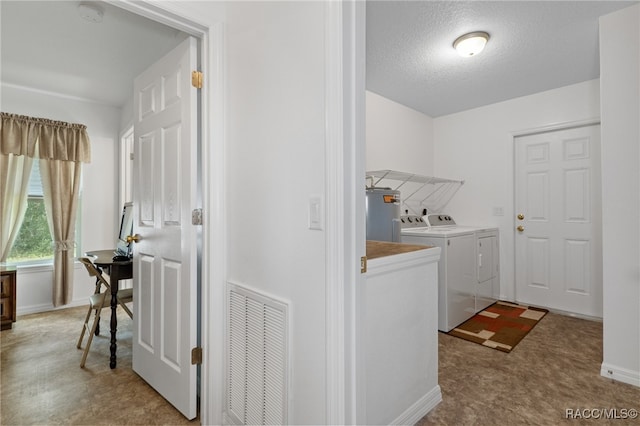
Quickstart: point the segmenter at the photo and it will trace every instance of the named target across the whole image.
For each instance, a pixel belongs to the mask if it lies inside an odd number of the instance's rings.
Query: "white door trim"
[[[201,256],[209,261],[202,261],[201,283],[212,283],[211,286],[202,285],[200,305],[201,319],[201,346],[203,350],[203,363],[201,367],[200,401],[200,424],[222,424],[223,398],[223,381],[215,380],[215,371],[222,375],[224,356],[224,278],[226,274],[226,226],[224,189],[225,184],[224,152],[224,83],[225,79],[223,63],[224,51],[224,25],[220,22],[210,25],[204,25],[179,12],[166,9],[169,5],[160,6],[151,0],[136,2],[125,0],[104,0],[113,5],[185,32],[199,39],[200,71],[212,81],[206,81],[201,91],[200,120],[202,157],[201,162],[202,176],[203,238]],[[201,118],[208,117],[207,121]]]
[[[355,344],[355,289],[365,280],[359,269],[359,258],[365,254],[365,235],[364,222],[357,219],[364,216],[365,122],[365,80],[364,76],[365,64],[365,3],[355,0],[347,0],[343,2],[325,2],[326,74],[325,89],[326,141],[326,162],[325,166],[326,232],[325,246],[326,258],[326,365],[327,378],[326,393],[326,424],[356,424]]]
[[[225,351],[225,312],[227,264],[226,199],[226,170],[225,97],[224,36],[225,31],[222,22],[209,27],[208,39],[203,44],[203,49],[206,53],[202,59],[203,74],[211,78],[209,84],[205,83],[202,94],[203,116],[208,120],[202,120],[202,177],[203,209],[202,285],[201,304],[203,363],[201,373],[201,424],[222,424],[222,414],[224,410],[224,381],[219,378],[224,373]],[[211,286],[203,285],[211,282]]]
[[[325,171],[325,196],[326,202],[325,225],[326,235],[325,239],[326,303],[325,307],[326,327],[326,424],[345,424],[344,415],[344,371],[345,367],[344,350],[344,273],[345,249],[344,240],[345,216],[333,212],[345,212],[344,199],[344,160],[343,153],[345,141],[343,133],[343,64],[341,59],[343,50],[342,4],[338,2],[325,2],[325,111],[326,119],[325,154],[326,158]]]
[[[133,122],[120,135],[118,143],[118,168],[119,172],[118,174],[119,178],[118,187],[118,206],[124,206],[124,203],[132,200],[126,198],[131,198],[132,181],[131,170],[131,156],[132,152],[127,145],[127,142],[133,139],[133,131],[134,133]],[[127,188],[130,192],[129,197],[126,196]]]
[[[525,136],[554,131],[563,130],[574,128],[600,124],[600,118],[593,117],[588,119],[566,122],[562,122],[558,123],[534,128],[530,129],[525,129],[517,131],[511,133],[512,139],[515,144],[515,138]],[[515,155],[514,160],[515,162]]]
[[[366,3],[358,0],[344,1],[343,40],[344,51],[342,55],[345,85],[343,89],[345,107],[343,129],[345,144],[343,152],[345,173],[344,177],[345,199],[347,203],[345,210],[345,247],[349,247],[345,255],[343,274],[345,282],[342,292],[345,320],[343,324],[345,340],[345,374],[343,381],[345,388],[345,423],[350,424],[358,424],[357,410],[359,398],[364,398],[364,390],[358,387],[356,370],[358,359],[361,355],[356,352],[356,290],[365,284],[365,275],[361,272],[360,259],[366,255],[365,216],[365,161],[366,157],[365,126],[366,108],[365,104],[366,40],[365,28],[366,24]]]
[[[556,131],[601,124],[600,117],[592,117],[587,119],[555,123],[549,125],[515,131],[511,132],[511,136],[512,186],[513,193],[512,198],[512,215],[509,223],[511,231],[510,237],[511,239],[511,245],[515,250],[516,244],[516,234],[515,213],[517,209],[516,202],[516,192],[517,188],[516,181],[516,158],[517,152],[516,145],[518,137],[528,136],[548,132]],[[516,279],[515,275],[517,258],[513,256],[513,275],[506,280],[501,280],[501,282],[510,282],[509,288],[502,287],[501,296],[503,295],[508,300],[515,301],[516,291]],[[507,233],[504,238],[509,238]],[[506,295],[503,291],[506,290]]]

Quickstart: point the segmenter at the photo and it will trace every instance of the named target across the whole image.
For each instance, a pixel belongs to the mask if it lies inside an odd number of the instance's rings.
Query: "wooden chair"
[[[108,282],[97,267],[86,257],[77,258],[86,268],[90,276],[96,277],[96,285],[94,294],[90,296],[88,312],[85,318],[82,330],[76,348],[81,349],[83,339],[86,331],[88,334],[88,340],[85,347],[80,365],[83,369],[94,334],[99,335],[99,326],[100,316],[102,309],[110,307],[111,295],[111,288]],[[130,318],[133,318],[133,313],[125,304],[133,301],[133,296],[132,289],[123,289],[119,290],[116,297],[119,305],[123,308]],[[92,325],[88,326],[92,311],[95,311],[95,316]],[[103,286],[105,291],[101,291]]]

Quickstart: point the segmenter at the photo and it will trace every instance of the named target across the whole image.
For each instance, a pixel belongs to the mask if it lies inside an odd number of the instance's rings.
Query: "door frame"
[[[512,166],[512,213],[509,224],[511,230],[510,234],[511,244],[514,250],[512,277],[507,281],[512,284],[506,289],[508,295],[506,299],[516,301],[516,267],[517,257],[515,252],[516,244],[516,228],[515,215],[517,210],[516,197],[517,186],[516,181],[517,177],[516,162],[517,149],[516,145],[518,137],[528,136],[555,131],[567,130],[575,128],[601,124],[600,117],[593,117],[588,119],[571,121],[561,122],[543,126],[511,132]],[[572,313],[571,316],[580,316]]]
[[[365,276],[361,273],[360,262],[362,257],[366,255],[365,242],[365,224],[360,218],[364,217],[365,155],[365,3],[357,0],[325,3],[325,71],[325,115],[327,123],[325,141],[326,161],[325,165],[326,233],[325,239],[326,305],[326,424],[357,424],[357,398],[363,395],[356,378],[356,368],[359,356],[356,352],[356,289],[364,284]]]
[[[128,154],[132,154],[132,151],[129,151],[127,145],[128,138],[133,138],[133,124],[128,125],[124,131],[120,135],[118,143],[119,143],[119,151],[118,160],[119,164],[118,168],[119,172],[118,174],[119,178],[118,186],[119,190],[118,195],[118,206],[123,206],[125,202],[133,201],[126,197],[127,188],[126,187],[127,183],[132,183],[132,177],[127,178],[123,171],[123,167],[125,170],[128,166],[131,169],[130,163],[132,159],[126,155]]]
[[[226,259],[225,250],[226,234],[224,209],[219,206],[225,206],[224,129],[223,112],[224,108],[223,37],[223,22],[217,22],[211,25],[204,25],[187,16],[181,11],[171,11],[155,4],[150,0],[144,0],[136,3],[125,0],[105,0],[105,2],[133,13],[187,33],[198,40],[199,69],[207,77],[214,76],[210,81],[206,81],[200,93],[198,125],[200,132],[199,148],[201,153],[200,193],[203,212],[202,239],[202,247],[200,252],[201,272],[200,283],[214,283],[210,286],[201,285],[199,305],[200,337],[200,345],[203,349],[203,361],[199,372],[200,418],[201,424],[222,424],[223,394],[220,386],[215,386],[208,378],[213,376],[212,372],[223,371],[224,347],[211,343],[224,341],[224,279],[226,275]],[[201,262],[202,258],[210,261]]]

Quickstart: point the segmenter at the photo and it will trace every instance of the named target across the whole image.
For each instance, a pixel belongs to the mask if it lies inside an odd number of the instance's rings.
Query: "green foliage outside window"
[[[39,197],[29,197],[24,219],[20,230],[8,257],[8,262],[21,262],[48,259],[53,258],[52,240],[47,221],[44,203],[43,199]]]

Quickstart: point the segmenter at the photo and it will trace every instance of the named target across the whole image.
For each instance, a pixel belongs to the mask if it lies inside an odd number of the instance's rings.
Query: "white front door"
[[[516,298],[518,302],[596,317],[602,317],[602,257],[600,199],[600,126],[594,125],[519,137],[515,138],[516,166],[515,222],[516,274]]]
[[[196,417],[197,379],[197,365],[192,365],[191,352],[197,345],[197,228],[191,224],[191,213],[197,201],[197,90],[191,84],[191,71],[196,69],[197,41],[190,37],[139,76],[134,82],[134,233],[141,237],[134,247],[134,300],[133,369],[147,382],[189,419]]]

